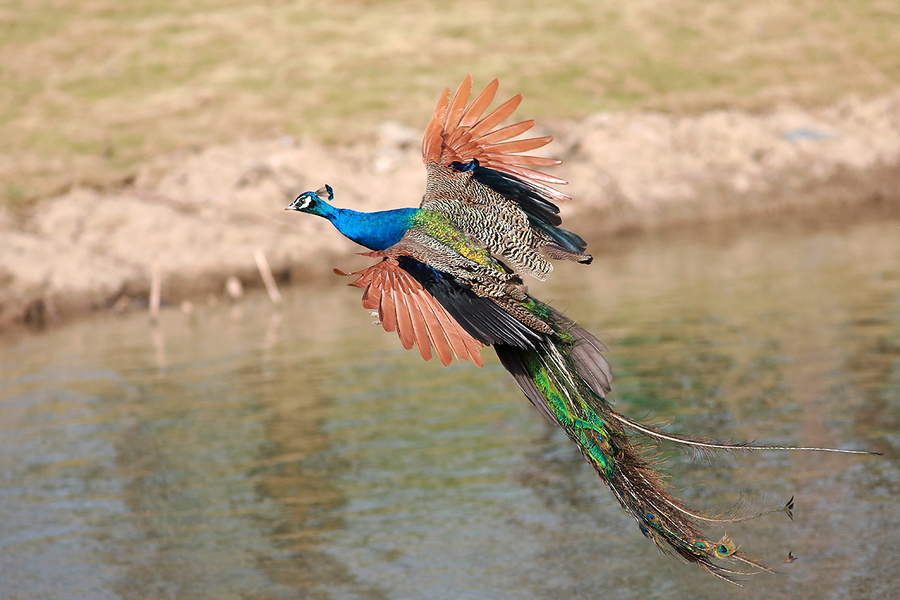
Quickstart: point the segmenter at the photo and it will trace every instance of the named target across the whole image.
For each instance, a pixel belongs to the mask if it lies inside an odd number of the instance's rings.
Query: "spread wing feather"
[[[518,95],[503,103],[485,116],[481,117],[495,96],[499,83],[495,78],[466,109],[472,86],[472,78],[468,74],[451,99],[449,89],[445,89],[439,100],[423,138],[423,159],[426,165],[435,164],[447,167],[456,162],[478,161],[479,165],[514,176],[551,198],[560,201],[569,200],[568,196],[548,185],[564,185],[567,181],[527,168],[531,166],[550,166],[562,162],[557,160],[517,154],[541,148],[552,141],[552,136],[512,140],[533,127],[535,121],[527,120],[496,129],[503,121],[512,115],[522,100],[522,96]]]
[[[491,130],[494,127],[513,114],[523,99],[522,95],[518,94],[502,104],[477,123],[473,125],[470,132],[473,137],[479,137]]]
[[[335,269],[336,274],[359,276],[349,285],[363,289],[362,305],[369,310],[377,310],[382,327],[389,332],[396,331],[403,345],[407,350],[417,346],[421,355],[426,361],[432,358],[432,346],[442,364],[449,365],[454,355],[458,358],[470,360],[479,367],[483,366],[483,359],[480,353],[481,343],[470,335],[415,278],[401,268],[394,258],[385,258],[380,262],[355,273],[346,273]],[[383,253],[371,252],[364,255],[383,257]]]
[[[534,120],[528,120],[497,129],[492,132],[478,138],[483,145],[492,144],[510,139],[519,135],[532,128],[535,124]]]
[[[460,125],[466,128],[470,127],[476,124],[484,112],[493,100],[499,87],[499,81],[495,78],[476,98],[471,104],[464,114],[461,120]]]

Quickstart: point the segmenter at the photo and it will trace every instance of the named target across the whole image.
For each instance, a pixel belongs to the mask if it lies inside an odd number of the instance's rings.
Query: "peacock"
[[[302,193],[286,208],[327,218],[340,233],[369,250],[361,254],[380,260],[371,266],[351,274],[335,269],[336,274],[357,277],[349,285],[363,289],[362,306],[376,313],[383,329],[397,333],[405,349],[416,347],[425,360],[432,359],[432,349],[444,366],[456,357],[483,366],[481,347],[492,345],[501,363],[542,416],[565,432],[645,535],[661,549],[726,580],[769,569],[742,551],[727,533],[713,540],[703,530],[781,510],[791,516],[794,498],[776,509],[749,514],[738,509],[717,516],[693,510],[672,494],[647,443],[672,442],[706,455],[733,450],[808,450],[864,453],[859,451],[767,446],[689,438],[629,418],[613,410],[609,397],[612,378],[603,343],[564,314],[529,294],[524,277],[545,280],[552,270],[551,259],[591,264],[583,238],[561,227],[558,204],[571,198],[554,187],[568,182],[533,168],[561,164],[559,160],[523,154],[547,145],[553,137],[518,138],[535,125],[533,119],[502,126],[523,100],[519,94],[485,114],[499,87],[496,79],[471,101],[472,77],[467,76],[451,99],[449,88],[443,91],[423,136],[422,154],[427,173],[426,191],[419,207],[363,213],[333,206],[334,192],[330,186]]]

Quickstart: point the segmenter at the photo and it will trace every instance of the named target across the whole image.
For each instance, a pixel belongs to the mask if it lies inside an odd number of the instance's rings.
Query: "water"
[[[900,312],[900,223],[883,221],[804,230],[761,230],[600,243],[593,266],[561,265],[550,283],[531,286],[609,343],[617,406],[628,415],[671,421],[674,431],[764,442],[878,450],[884,457],[762,452],[696,463],[673,451],[667,466],[678,493],[700,508],[726,507],[744,494],[773,506],[796,496],[795,523],[780,513],[728,529],[747,550],[778,571],[753,577],[742,591],[656,552],[561,433],[546,425],[487,350],[487,365],[425,363],[377,327],[359,306],[359,290],[322,282],[289,290],[280,309],[259,294],[238,305],[200,308],[192,315],[164,310],[159,330],[152,330],[145,315],[101,316],[6,342],[0,353],[0,598],[178,598],[447,599],[640,598],[884,598],[900,596]],[[334,267],[361,268],[362,258],[348,258]]]

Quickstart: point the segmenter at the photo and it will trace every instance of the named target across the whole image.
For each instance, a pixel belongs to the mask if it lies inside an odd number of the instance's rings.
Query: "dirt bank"
[[[299,192],[329,183],[336,189],[336,204],[368,211],[417,204],[425,184],[419,153],[420,133],[385,122],[376,144],[349,148],[328,148],[313,142],[284,139],[248,142],[163,158],[145,166],[129,187],[112,193],[80,189],[40,202],[29,216],[0,215],[0,332],[18,323],[40,326],[92,310],[146,306],[152,261],[161,264],[163,299],[205,301],[212,294],[221,295],[226,278],[234,274],[247,285],[262,285],[253,254],[260,248],[281,281],[295,281],[331,270],[334,256],[352,253],[355,245],[334,234],[326,222],[281,210]],[[755,115],[737,111],[718,111],[691,118],[641,112],[598,114],[582,122],[558,122],[544,128],[557,137],[548,154],[566,161],[553,171],[571,182],[567,190],[575,199],[561,209],[569,227],[588,236],[750,217],[785,219],[825,212],[846,215],[871,205],[900,207],[900,92],[868,101],[849,98],[836,105],[810,112],[786,106],[768,114]]]

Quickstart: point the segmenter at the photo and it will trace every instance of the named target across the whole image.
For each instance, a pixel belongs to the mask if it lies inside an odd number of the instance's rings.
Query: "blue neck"
[[[368,213],[354,211],[350,209],[338,208],[324,202],[318,202],[316,214],[328,219],[343,235],[357,243],[371,250],[383,250],[399,242],[410,225],[411,217],[420,209],[412,208],[406,208]]]

